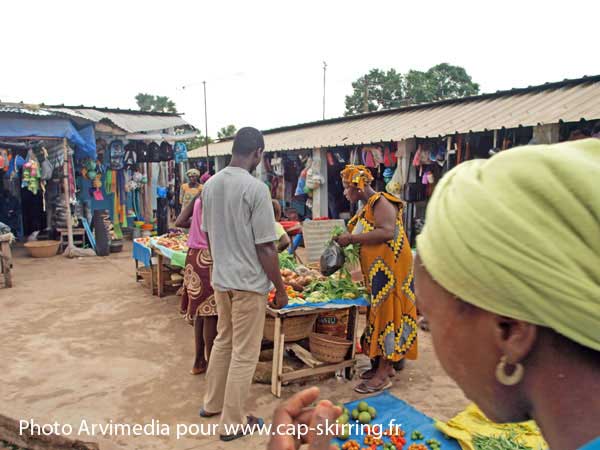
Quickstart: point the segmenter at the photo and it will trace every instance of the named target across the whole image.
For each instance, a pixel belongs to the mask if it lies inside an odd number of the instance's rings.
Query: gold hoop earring
[[[509,365],[508,361],[506,356],[502,356],[496,368],[496,378],[498,382],[506,386],[513,386],[517,384],[522,380],[524,373],[524,368],[522,364],[518,363],[514,364],[514,370],[511,375],[507,375],[505,370],[507,365]]]

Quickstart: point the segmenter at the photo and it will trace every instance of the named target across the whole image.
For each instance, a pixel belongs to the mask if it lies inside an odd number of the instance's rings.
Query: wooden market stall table
[[[352,379],[355,371],[356,355],[356,337],[358,333],[358,319],[359,313],[358,308],[362,306],[368,306],[368,302],[363,298],[358,299],[334,300],[324,304],[306,305],[299,305],[278,310],[267,307],[267,316],[274,318],[273,361],[271,383],[271,393],[277,397],[281,397],[281,389],[283,383],[308,377],[334,372],[345,369],[345,375],[347,379]],[[284,324],[286,320],[294,317],[310,315],[316,315],[345,309],[349,310],[349,318],[346,339],[352,343],[345,360],[337,363],[327,363],[318,361],[309,352],[293,342],[285,344]],[[309,367],[283,373],[283,359],[285,350],[291,350],[302,361]]]
[[[12,264],[12,256],[10,244],[14,240],[14,236],[10,233],[6,233],[4,234],[0,234],[0,271],[4,278],[4,287],[8,288],[12,288],[12,278],[11,274]]]
[[[150,238],[150,246],[157,258],[156,270],[157,276],[156,282],[157,286],[157,297],[163,297],[168,283],[165,279],[165,272],[168,272],[166,265],[177,268],[185,268],[185,263],[187,252],[185,251],[176,251],[158,244],[158,238]]]
[[[150,289],[152,293],[154,291],[154,287],[156,283],[154,275],[154,270],[152,260],[153,253],[151,248],[145,245],[136,239],[134,239],[132,249],[132,256],[135,261],[135,266],[136,270],[135,273],[137,282],[143,279],[141,275],[140,262],[150,273]]]

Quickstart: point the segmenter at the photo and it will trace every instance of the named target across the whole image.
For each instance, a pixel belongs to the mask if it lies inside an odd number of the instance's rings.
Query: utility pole
[[[367,75],[365,75],[364,80],[364,104],[363,109],[365,114],[369,112],[369,108],[368,89],[368,80]]]
[[[325,113],[326,95],[326,76],[327,64],[324,60],[323,63],[323,116],[323,120],[325,120]]]
[[[211,172],[210,171],[209,148],[208,137],[207,105],[206,86],[206,81],[203,81],[204,94],[204,98],[205,120],[205,134],[206,154],[207,172]]]

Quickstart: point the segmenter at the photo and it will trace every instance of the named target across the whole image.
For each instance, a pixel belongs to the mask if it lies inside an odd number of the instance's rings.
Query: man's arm
[[[269,280],[274,284],[276,291],[276,295],[272,307],[276,308],[280,308],[286,305],[288,301],[286,290],[280,273],[278,257],[275,242],[277,238],[275,231],[275,222],[270,193],[266,185],[260,185],[254,193],[252,198],[251,225],[254,238],[254,243],[259,261]]]
[[[261,244],[256,244],[255,246],[260,264],[268,277],[275,287],[276,291],[276,295],[273,304],[273,308],[279,309],[288,304],[288,299],[286,290],[280,271],[277,251],[273,242],[268,242]]]

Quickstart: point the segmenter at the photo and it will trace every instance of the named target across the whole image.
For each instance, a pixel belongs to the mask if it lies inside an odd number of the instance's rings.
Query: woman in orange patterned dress
[[[343,234],[336,239],[340,245],[358,244],[360,248],[360,262],[366,285],[371,297],[371,303],[365,334],[366,352],[371,359],[379,359],[377,369],[354,389],[358,392],[365,394],[378,392],[391,386],[390,378],[394,372],[393,364],[404,359],[417,359],[417,315],[413,285],[413,269],[412,252],[404,229],[402,216],[403,208],[402,201],[387,193],[376,192],[371,186],[373,178],[367,167],[349,165],[341,173],[344,189],[344,194],[351,203],[362,201],[365,205],[351,220],[348,225],[349,233]]]

